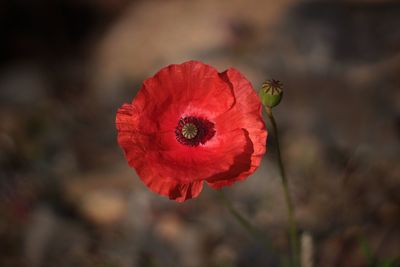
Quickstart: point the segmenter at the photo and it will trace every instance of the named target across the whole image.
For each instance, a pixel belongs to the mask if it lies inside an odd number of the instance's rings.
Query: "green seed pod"
[[[283,95],[282,86],[283,86],[282,82],[278,81],[279,80],[269,79],[271,80],[267,80],[262,84],[262,88],[259,91],[259,96],[262,104],[267,107],[272,108],[276,106],[280,103],[281,100]]]

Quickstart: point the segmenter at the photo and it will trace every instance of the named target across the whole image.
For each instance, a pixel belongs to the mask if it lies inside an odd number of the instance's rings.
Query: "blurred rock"
[[[121,221],[125,215],[126,211],[126,202],[123,196],[121,196],[118,192],[110,190],[101,190],[92,192],[87,191],[79,206],[81,208],[83,215],[87,217],[89,221],[99,225],[111,225]]]
[[[185,232],[185,226],[181,220],[176,215],[170,214],[168,214],[160,218],[158,218],[158,222],[156,225],[154,230],[159,237],[164,239],[169,242],[178,242],[178,244],[182,233]]]
[[[57,265],[58,266],[70,266],[82,263],[88,250],[89,241],[83,229],[71,222],[65,221],[58,217],[46,206],[41,206],[36,209],[32,216],[32,222],[29,226],[25,241],[26,258],[29,266]]]
[[[46,207],[41,207],[36,210],[32,215],[32,220],[30,228],[28,230],[26,237],[26,256],[29,263],[34,267],[43,265],[47,251],[46,251],[50,241],[52,233],[54,233],[57,222],[56,223],[57,217]]]
[[[85,176],[81,176],[74,178],[70,178],[65,182],[66,193],[65,197],[69,203],[72,203],[88,221],[100,227],[112,227],[123,222],[128,214],[128,194],[130,187],[132,190],[133,180],[125,171],[122,172],[116,167],[114,172],[94,173],[90,173]]]
[[[212,255],[214,263],[217,266],[231,266],[237,259],[236,260],[236,255],[232,248],[227,245],[221,245],[216,247]]]

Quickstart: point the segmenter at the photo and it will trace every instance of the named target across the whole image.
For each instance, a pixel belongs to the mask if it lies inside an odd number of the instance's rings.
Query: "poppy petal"
[[[255,171],[259,167],[262,157],[266,150],[266,145],[267,133],[265,130],[265,125],[261,116],[261,105],[257,96],[251,84],[241,73],[231,67],[230,69],[220,74],[221,78],[229,84],[235,96],[236,102],[232,109],[216,118],[216,123],[220,128],[221,131],[230,130],[234,125],[229,121],[235,121],[248,131],[248,137],[250,140],[253,150],[250,156],[250,166],[247,168],[245,155],[240,159],[232,172],[225,175],[221,175],[222,179],[216,179],[208,180],[208,184],[213,188],[217,189],[225,185],[229,185],[239,180],[243,180]],[[242,166],[242,171],[240,171],[240,166]]]
[[[137,110],[134,105],[125,104],[118,110],[116,123],[118,131],[118,140],[124,151],[127,159],[130,166],[134,167],[142,181],[153,191],[178,201],[182,201],[196,196],[201,190],[200,181],[218,179],[218,177],[225,177],[229,173],[233,175],[239,169],[245,168],[247,171],[250,167],[250,158],[253,150],[251,144],[247,131],[243,129],[238,129],[223,133],[218,133],[214,140],[201,147],[190,147],[179,144],[172,149],[161,149],[169,144],[163,144],[163,138],[159,139],[161,135],[150,135],[139,132],[137,126]]]
[[[233,104],[235,100],[228,84],[221,80],[216,69],[208,65],[195,61],[191,61],[181,64],[173,64],[162,69],[152,77],[144,81],[143,85],[132,103],[141,111],[141,127],[142,131],[152,132],[159,131],[167,131],[176,126],[175,124],[181,117],[188,113],[208,117],[214,117],[228,110]],[[153,123],[156,117],[158,122],[163,123]]]

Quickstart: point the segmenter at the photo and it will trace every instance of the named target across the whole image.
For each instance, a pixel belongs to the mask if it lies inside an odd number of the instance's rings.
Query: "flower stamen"
[[[206,119],[202,118],[198,118],[193,116],[185,117],[180,119],[177,126],[176,125],[175,133],[177,141],[184,145],[191,146],[197,146],[201,144],[205,144],[209,140],[215,135],[214,123],[211,122]]]
[[[183,136],[188,139],[192,139],[197,136],[198,131],[197,127],[192,123],[188,123],[183,126],[182,131]]]

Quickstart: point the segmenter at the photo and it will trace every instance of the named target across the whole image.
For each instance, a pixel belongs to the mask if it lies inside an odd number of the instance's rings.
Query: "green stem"
[[[278,167],[283,187],[285,200],[287,207],[288,214],[289,232],[291,248],[292,257],[292,261],[294,266],[301,266],[299,254],[300,254],[299,246],[299,242],[296,223],[294,219],[294,209],[292,200],[290,195],[288,181],[286,176],[282,159],[281,154],[278,131],[276,122],[271,109],[272,108],[266,107],[266,112],[271,123],[274,136],[276,141],[277,153]]]
[[[272,249],[270,244],[250,222],[248,219],[243,216],[236,210],[223,191],[220,189],[221,190],[216,190],[217,194],[218,194],[221,201],[231,214],[236,220],[252,237],[261,242],[261,243],[264,247],[266,249],[272,253]]]

